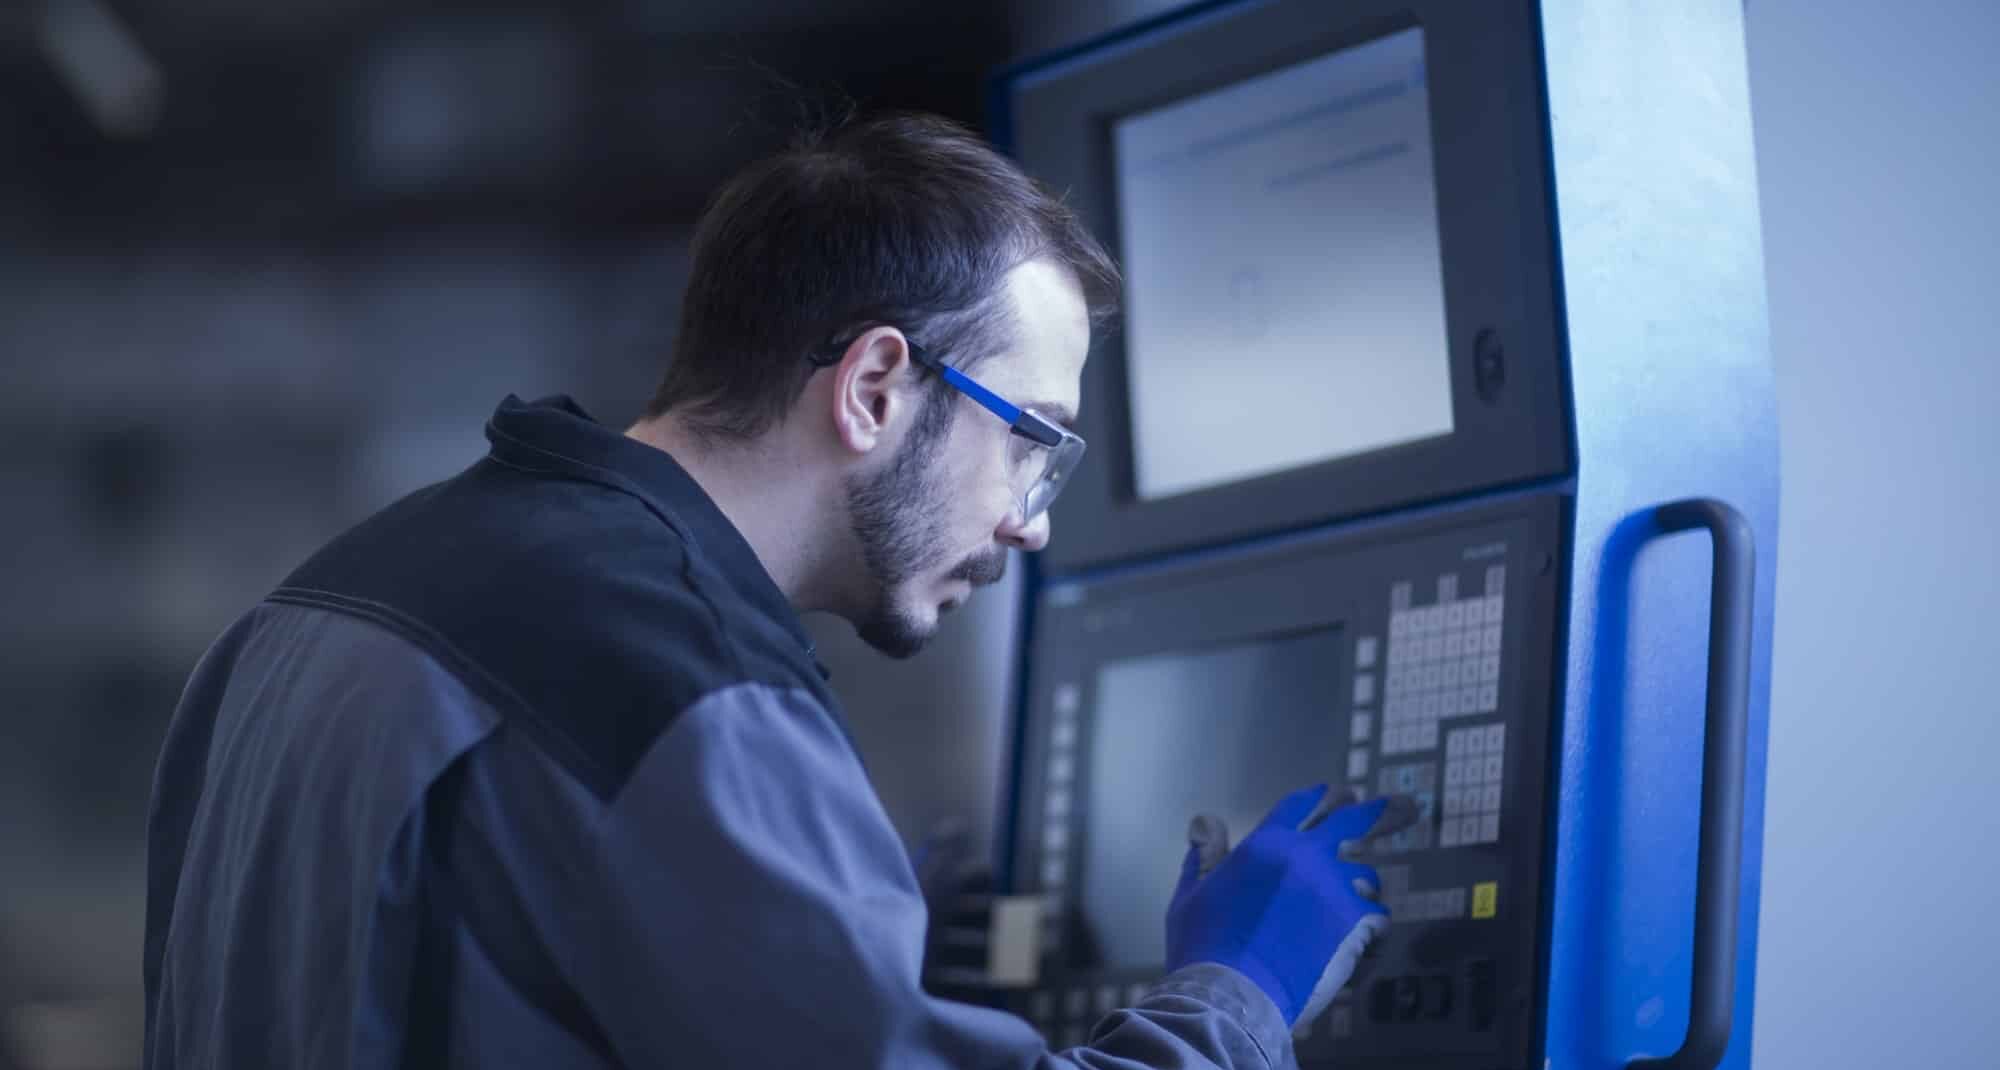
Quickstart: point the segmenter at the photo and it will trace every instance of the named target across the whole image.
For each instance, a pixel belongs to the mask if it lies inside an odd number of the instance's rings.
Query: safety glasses
[[[1034,412],[1012,404],[963,373],[934,357],[923,347],[912,341],[907,343],[914,362],[940,375],[950,386],[1009,424],[1011,434],[1024,442],[1022,448],[1009,454],[1010,471],[1020,498],[1023,524],[1031,523],[1049,508],[1082,458],[1087,445],[1081,437]]]

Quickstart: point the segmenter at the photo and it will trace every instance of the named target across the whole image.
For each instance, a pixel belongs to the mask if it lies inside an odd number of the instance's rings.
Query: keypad
[[[1389,911],[1392,925],[1458,919],[1466,916],[1469,899],[1468,889],[1463,887],[1406,891],[1391,895],[1385,894],[1382,901]]]
[[[1450,730],[1445,739],[1445,787],[1439,845],[1446,848],[1498,842],[1505,760],[1505,724],[1494,724]]]
[[[1386,675],[1382,678],[1383,718],[1380,749],[1385,756],[1432,751],[1439,745],[1440,722],[1497,712],[1504,605],[1505,568],[1497,564],[1486,569],[1484,594],[1460,598],[1457,574],[1440,576],[1437,586],[1439,602],[1428,606],[1409,605],[1410,586],[1398,583],[1392,590]],[[1356,706],[1375,695],[1375,679],[1371,676],[1355,677]]]
[[[1419,809],[1419,819],[1413,826],[1375,842],[1373,849],[1379,853],[1398,853],[1429,848],[1434,845],[1434,831],[1437,817],[1438,787],[1438,768],[1435,762],[1410,762],[1382,767],[1375,782],[1378,793],[1408,795],[1415,800]]]

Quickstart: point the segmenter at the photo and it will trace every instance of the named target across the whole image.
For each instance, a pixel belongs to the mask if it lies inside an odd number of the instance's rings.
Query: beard
[[[868,583],[868,603],[854,623],[860,639],[892,658],[907,658],[920,651],[936,631],[936,624],[897,602],[898,591],[907,583],[933,569],[947,557],[945,515],[950,496],[937,477],[936,451],[950,425],[951,406],[945,400],[933,398],[897,456],[881,473],[850,478],[847,487],[848,511]],[[1005,548],[995,545],[962,561],[946,577],[965,581],[977,588],[999,581],[1008,563]]]

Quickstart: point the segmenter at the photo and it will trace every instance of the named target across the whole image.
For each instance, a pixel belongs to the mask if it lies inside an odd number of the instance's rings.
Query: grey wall
[[[2000,957],[2000,580],[2000,432],[2000,201],[2000,7],[1989,0],[1923,0],[1890,6],[1853,0],[1754,0],[1749,9],[1749,49],[1783,455],[1763,924],[1755,1058],[1764,1067],[2000,1066],[2000,1016],[1993,1004]]]

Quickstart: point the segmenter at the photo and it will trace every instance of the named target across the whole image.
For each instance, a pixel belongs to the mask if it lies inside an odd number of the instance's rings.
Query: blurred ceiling
[[[516,223],[590,232],[691,220],[714,187],[741,164],[778,144],[799,123],[852,100],[864,108],[922,108],[977,122],[984,76],[1012,54],[1003,0],[967,0],[949,5],[906,0],[736,0],[580,0],[572,3],[450,2],[415,5],[379,0],[17,0],[0,13],[0,217],[11,229],[120,240],[160,231],[229,237],[348,241],[411,223]]]

